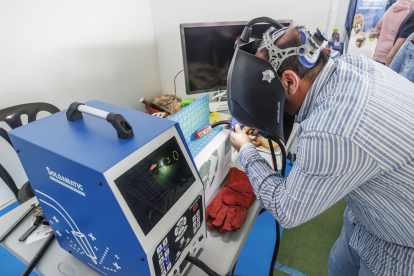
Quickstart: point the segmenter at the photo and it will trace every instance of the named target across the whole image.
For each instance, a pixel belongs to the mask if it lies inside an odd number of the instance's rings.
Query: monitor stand
[[[209,105],[210,112],[228,110],[227,99],[227,91],[225,90],[218,90],[217,92],[213,92],[216,94],[211,98]]]
[[[218,101],[226,101],[227,99],[227,90],[218,90],[217,92],[213,92],[216,94],[210,99],[214,100],[212,99],[216,99],[218,98],[217,102]]]

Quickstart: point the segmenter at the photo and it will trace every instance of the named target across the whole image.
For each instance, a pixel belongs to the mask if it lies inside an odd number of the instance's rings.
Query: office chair
[[[25,104],[14,106],[0,110],[0,122],[3,121],[12,129],[22,126],[21,115],[26,114],[28,117],[28,124],[36,120],[37,114],[41,111],[46,111],[52,114],[61,111],[53,105],[46,103],[29,103]],[[19,204],[23,203],[35,196],[35,194],[28,180],[19,190],[14,181],[10,175],[4,167],[0,163],[0,177],[6,184],[14,194]],[[0,127],[0,136],[2,137],[14,148],[8,135],[6,130]]]

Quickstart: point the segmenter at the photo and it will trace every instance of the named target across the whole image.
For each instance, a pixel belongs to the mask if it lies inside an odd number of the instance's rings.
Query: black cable
[[[174,78],[174,82],[175,94],[176,96],[176,78],[180,73],[184,71],[185,70],[182,70],[178,72]]]
[[[235,274],[236,267],[237,263],[237,260],[232,270],[231,275],[234,276]]]
[[[48,248],[55,238],[54,232],[53,234],[52,232],[44,243],[31,261],[28,265],[24,271],[21,275],[22,276],[28,276],[33,270],[41,258]]]
[[[207,275],[212,276],[221,276],[218,274],[207,266],[205,263],[198,259],[194,257],[192,257],[188,255],[186,258],[187,261],[193,264],[198,267],[206,273]]]
[[[269,145],[271,153],[272,160],[273,162],[275,172],[276,171],[278,171],[277,168],[277,161],[274,150],[273,146],[272,141],[269,137],[268,139]]]
[[[278,221],[276,220],[275,219],[276,223],[276,239],[275,246],[271,263],[270,271],[269,272],[269,276],[273,276],[275,264],[276,264],[277,257],[280,244],[280,226]]]
[[[219,121],[215,123],[211,124],[212,129],[213,128],[219,125],[227,124],[230,125],[231,123],[231,121],[227,120],[221,120],[223,121]]]
[[[280,227],[279,223],[276,219],[276,240],[273,254],[269,273],[269,276],[273,276],[274,269],[276,262],[279,248],[280,244]],[[285,177],[286,165],[286,152],[283,143],[279,140],[281,139],[277,139],[275,142],[278,144],[280,149],[281,149],[282,159],[282,169],[281,174],[283,178]],[[269,144],[273,161],[274,163],[274,170],[277,171],[277,165],[276,158],[272,143],[272,141],[269,137]]]
[[[286,153],[285,148],[283,143],[280,140],[278,141],[277,142],[281,150],[282,156],[282,167],[281,174],[283,178],[285,178],[286,166]]]

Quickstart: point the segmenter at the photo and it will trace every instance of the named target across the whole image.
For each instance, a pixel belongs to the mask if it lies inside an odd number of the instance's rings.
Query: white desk
[[[34,270],[38,275],[63,276],[71,275],[72,276],[98,276],[99,274],[95,272],[66,251],[60,248],[56,240],[54,240],[39,262]],[[27,245],[26,242],[19,242],[18,240],[21,235],[30,227],[31,215],[29,214],[7,237],[1,244],[3,247],[24,263],[28,264],[46,240],[44,239],[38,241]],[[0,236],[29,208],[31,204],[37,201],[36,197],[32,199],[9,212],[0,218]],[[59,266],[63,272],[66,267],[67,271],[65,275],[59,270]],[[75,273],[67,273],[72,270]]]
[[[197,257],[205,263],[212,269],[221,275],[228,275],[236,262],[246,240],[251,230],[260,210],[260,205],[256,200],[250,208],[245,221],[239,231],[222,234],[216,231],[212,231],[208,230],[208,235],[206,240]],[[94,276],[99,275],[81,262],[58,245],[57,241],[54,240],[35,268],[35,272],[40,275],[49,276]],[[27,245],[25,242],[19,242],[18,238],[29,228],[31,215],[28,215],[9,235],[1,244],[5,248],[24,263],[28,264],[34,256],[46,239],[41,240]],[[0,236],[28,209],[31,204],[38,200],[33,198],[0,218]],[[192,266],[187,270],[186,275],[207,275],[197,267]],[[238,159],[233,165],[237,167],[241,167]],[[66,274],[62,273],[63,270]]]
[[[246,219],[242,226],[238,231],[221,234],[220,232],[208,229],[208,236],[203,246],[196,257],[199,259],[220,275],[229,275],[234,266],[257,217],[261,208],[260,203],[256,200],[249,209]],[[202,270],[192,264],[185,274],[190,276],[195,275],[206,275]]]

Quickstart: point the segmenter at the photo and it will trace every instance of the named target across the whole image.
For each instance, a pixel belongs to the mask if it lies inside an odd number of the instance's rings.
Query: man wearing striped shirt
[[[298,131],[298,152],[297,159],[288,177],[284,179],[259,155],[246,134],[247,129],[240,130],[239,125],[231,135],[232,144],[240,153],[240,160],[250,180],[258,200],[285,228],[295,227],[311,219],[343,198],[348,206],[344,214],[344,225],[340,237],[331,250],[328,268],[330,275],[414,275],[414,161],[414,85],[388,68],[359,55],[348,55],[332,60],[322,51],[318,61],[313,68],[307,69],[297,62],[297,56],[288,57],[279,69],[278,74],[286,90],[285,114],[296,115],[296,122],[300,124]],[[274,43],[281,49],[300,46],[301,41],[296,28],[290,28]],[[255,55],[268,60],[267,50],[263,49]]]

